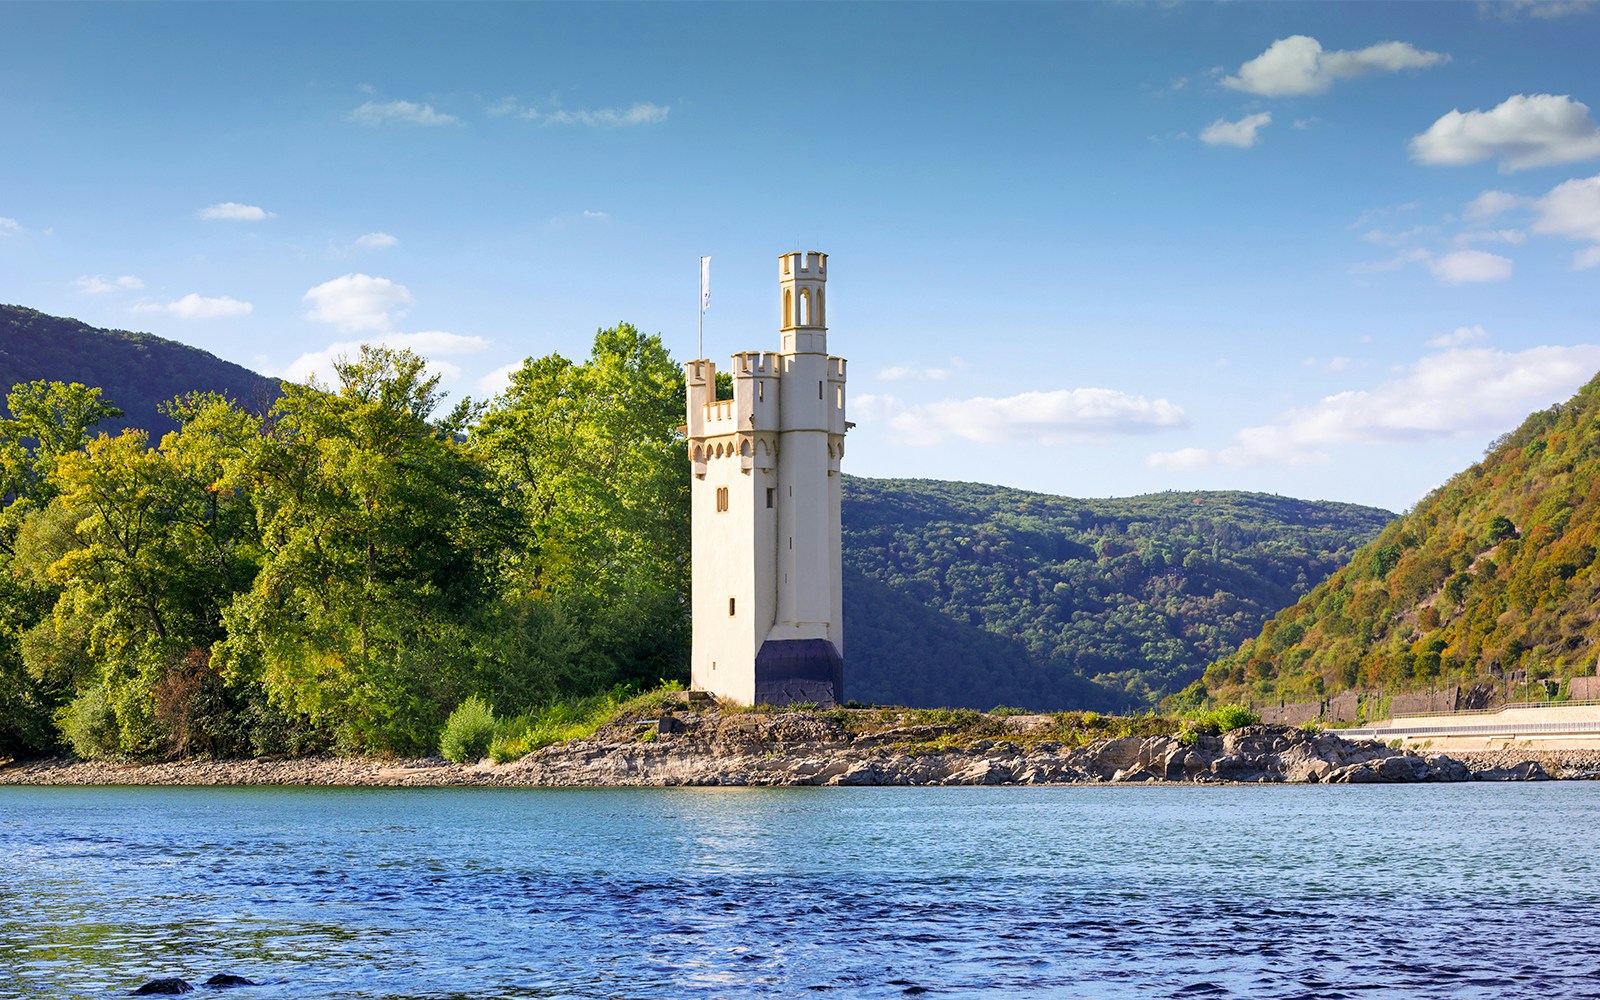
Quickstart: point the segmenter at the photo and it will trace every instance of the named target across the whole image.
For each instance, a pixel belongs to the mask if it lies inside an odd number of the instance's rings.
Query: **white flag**
[[[710,266],[711,256],[701,256],[700,263],[701,313],[708,309],[710,301]]]

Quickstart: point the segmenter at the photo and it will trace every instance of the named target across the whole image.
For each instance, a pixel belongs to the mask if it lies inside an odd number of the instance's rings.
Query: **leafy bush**
[[[87,690],[76,698],[58,714],[57,723],[76,755],[84,759],[94,759],[115,754],[119,746],[120,730],[115,713],[108,700],[104,688],[98,685]]]
[[[440,754],[455,763],[464,763],[481,759],[486,754],[496,734],[496,724],[492,708],[479,698],[469,697],[457,706],[447,719],[440,741]]]
[[[1224,733],[1248,726],[1260,724],[1261,720],[1259,715],[1246,706],[1238,704],[1228,704],[1203,712],[1189,716],[1187,730]]]

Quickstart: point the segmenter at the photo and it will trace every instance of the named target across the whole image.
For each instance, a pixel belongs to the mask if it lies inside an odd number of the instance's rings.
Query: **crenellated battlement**
[[[779,363],[780,356],[777,352],[747,351],[732,355],[733,366],[732,371],[735,378],[747,378],[759,376],[776,376],[780,374]]]
[[[821,280],[826,280],[827,254],[815,251],[808,252],[792,252],[780,256],[780,280],[786,280],[792,276],[811,277]]]

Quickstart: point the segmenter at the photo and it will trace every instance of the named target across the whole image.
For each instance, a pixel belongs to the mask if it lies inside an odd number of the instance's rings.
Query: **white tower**
[[[692,471],[692,687],[746,704],[837,703],[842,699],[841,502],[840,466],[845,437],[845,360],[826,354],[826,254],[797,252],[780,256],[781,349],[777,354],[753,351],[732,355],[732,399],[717,400],[715,364],[705,358],[687,363],[687,438]]]

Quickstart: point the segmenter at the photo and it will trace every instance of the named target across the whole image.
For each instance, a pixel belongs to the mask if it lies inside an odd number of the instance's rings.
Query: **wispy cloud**
[[[83,294],[100,295],[122,290],[135,290],[144,288],[144,282],[135,276],[125,275],[108,280],[98,275],[91,276],[86,275],[76,279],[75,283]]]
[[[937,445],[958,439],[984,443],[1013,442],[1053,445],[1093,437],[1145,433],[1180,427],[1187,422],[1182,408],[1164,399],[1153,400],[1107,388],[1081,388],[1025,393],[1003,398],[983,397],[944,400],[925,404],[908,404],[892,396],[863,395],[855,401],[855,411],[865,419],[883,420],[908,444]]]
[[[1549,20],[1591,13],[1600,8],[1595,0],[1480,0],[1479,9],[1484,15],[1512,21],[1524,16],[1538,19]]]
[[[1479,250],[1466,249],[1438,255],[1425,249],[1413,248],[1386,260],[1352,265],[1349,269],[1352,274],[1368,274],[1400,270],[1414,263],[1424,264],[1439,282],[1450,285],[1498,281],[1510,278],[1514,269],[1514,262],[1507,258]]]
[[[1447,62],[1450,57],[1443,53],[1424,51],[1404,42],[1387,41],[1356,51],[1325,51],[1315,37],[1296,35],[1275,41],[1265,52],[1241,65],[1236,75],[1221,80],[1226,87],[1265,97],[1284,97],[1323,93],[1337,80],[1378,72],[1396,72],[1404,69],[1425,68]]]
[[[1452,348],[1487,339],[1487,333],[1481,325],[1458,327],[1450,332],[1437,335],[1426,341],[1427,346],[1438,348]]]
[[[952,371],[966,366],[961,358],[952,358],[947,366],[941,367],[922,367],[911,365],[899,365],[891,366],[880,371],[877,376],[879,380],[888,381],[910,380],[915,381],[942,381],[948,379]]]
[[[371,232],[358,237],[354,242],[354,246],[361,249],[380,249],[393,247],[399,244],[398,238],[385,232]]]
[[[1468,219],[1483,220],[1496,217],[1509,211],[1528,205],[1528,199],[1511,193],[1497,190],[1489,190],[1479,194],[1465,209],[1465,215]]]
[[[387,124],[396,124],[435,127],[455,124],[459,121],[456,116],[436,111],[431,104],[399,100],[386,102],[367,101],[347,114],[345,119],[364,126],[375,127]]]
[[[1539,346],[1513,353],[1484,348],[1449,350],[1422,358],[1401,377],[1367,390],[1353,390],[1329,396],[1308,407],[1288,411],[1269,424],[1239,430],[1233,445],[1219,450],[1191,448],[1149,455],[1146,464],[1181,472],[1212,467],[1242,467],[1268,463],[1292,465],[1324,460],[1329,447],[1380,443],[1423,442],[1492,433],[1515,423],[1531,410],[1567,397],[1600,369],[1600,345]]]
[[[1353,359],[1347,356],[1336,356],[1325,359],[1313,356],[1303,359],[1302,366],[1312,368],[1329,373],[1338,373],[1350,368],[1353,363]]]
[[[1520,230],[1508,229],[1499,230],[1483,230],[1467,231],[1459,233],[1453,237],[1453,242],[1458,246],[1468,246],[1481,243],[1503,243],[1514,246],[1519,246],[1526,242],[1526,234]]]
[[[134,312],[166,312],[185,319],[203,319],[226,318],[247,315],[254,309],[250,302],[238,300],[228,296],[206,297],[193,292],[175,301],[164,304],[145,304],[133,307]]]
[[[671,106],[639,101],[626,107],[570,110],[563,109],[543,110],[522,105],[514,99],[506,98],[491,106],[487,113],[499,117],[512,117],[548,125],[560,125],[602,128],[617,128],[663,123],[669,116]]]
[[[1588,106],[1566,95],[1514,95],[1489,111],[1450,111],[1410,142],[1413,160],[1434,165],[1463,165],[1498,158],[1500,173],[1509,173],[1528,168],[1575,162],[1600,157],[1600,127],[1590,118]]]
[[[20,223],[15,219],[7,217],[0,217],[0,236],[20,234],[24,231]]]
[[[1428,267],[1438,281],[1447,284],[1481,283],[1505,280],[1513,274],[1514,264],[1510,259],[1484,251],[1467,249],[1427,259]]]
[[[250,222],[261,221],[273,217],[273,213],[269,212],[258,206],[232,202],[224,202],[205,207],[198,212],[199,216],[202,220],[217,221],[243,221]]]
[[[1257,143],[1260,130],[1272,122],[1271,112],[1261,112],[1246,116],[1236,121],[1217,119],[1203,129],[1199,134],[1200,141],[1213,146],[1228,146],[1240,148],[1251,148]]]
[[[405,315],[401,307],[414,303],[412,295],[404,286],[384,278],[358,273],[352,273],[325,282],[308,290],[302,300],[312,305],[306,316],[314,321],[332,324],[347,333],[366,330],[387,331],[394,319]]]

